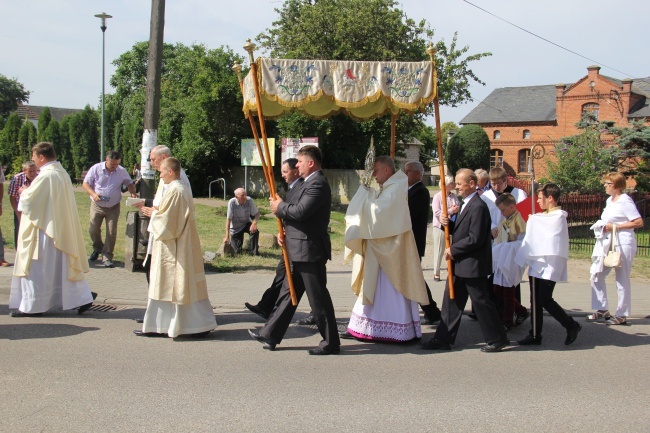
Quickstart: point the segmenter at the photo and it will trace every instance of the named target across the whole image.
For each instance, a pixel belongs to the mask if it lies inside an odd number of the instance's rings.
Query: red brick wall
[[[577,134],[581,131],[573,125],[581,119],[583,106],[589,103],[598,104],[599,112],[598,116],[599,120],[612,120],[618,125],[625,126],[629,125],[627,117],[630,107],[639,101],[640,97],[630,93],[630,82],[625,82],[620,86],[599,75],[599,67],[589,67],[587,75],[575,83],[568,86],[558,85],[556,105],[556,122],[528,124],[520,123],[486,124],[481,125],[490,138],[492,150],[502,150],[504,167],[511,176],[525,177],[531,175],[526,171],[519,171],[519,154],[521,150],[530,149],[535,143],[545,146],[546,154],[544,159],[535,161],[535,171],[537,179],[546,175],[546,165],[544,161],[548,158],[553,158],[553,149],[555,144],[560,138]],[[530,135],[529,139],[524,139],[524,130],[530,130]],[[494,134],[498,129],[501,138],[495,139]],[[602,137],[606,141],[611,141],[612,137]],[[650,121],[646,120],[646,124],[650,125]]]

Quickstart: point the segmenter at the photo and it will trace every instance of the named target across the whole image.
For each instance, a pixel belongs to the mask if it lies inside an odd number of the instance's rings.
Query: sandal
[[[595,321],[601,319],[610,320],[611,316],[608,310],[599,310],[589,315],[585,318],[589,321]]]
[[[623,325],[627,323],[626,321],[626,317],[622,316],[613,316],[606,320],[606,324],[609,325]]]

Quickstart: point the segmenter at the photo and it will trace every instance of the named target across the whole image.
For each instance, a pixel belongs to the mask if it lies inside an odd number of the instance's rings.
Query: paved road
[[[563,331],[550,317],[545,320],[544,345],[538,348],[512,347],[500,354],[482,354],[478,349],[483,341],[476,321],[464,320],[458,341],[452,352],[439,353],[422,351],[418,345],[369,344],[345,340],[341,357],[310,357],[305,350],[318,344],[319,337],[312,327],[292,326],[283,344],[274,352],[264,351],[245,331],[263,324],[260,319],[243,309],[243,301],[256,301],[272,278],[271,271],[208,275],[208,283],[219,326],[205,341],[134,337],[135,318],[143,316],[146,299],[145,275],[98,267],[91,270],[88,281],[99,294],[98,300],[116,308],[108,311],[90,311],[81,317],[72,312],[61,312],[39,318],[9,318],[7,306],[11,268],[0,268],[0,373],[3,385],[0,391],[0,431],[131,432],[136,431],[309,432],[522,431],[576,432],[618,430],[648,433],[650,424],[650,336],[650,282],[635,279],[633,288],[634,316],[630,326],[612,327],[580,321],[585,328],[574,345],[565,347]],[[558,286],[556,300],[579,316],[589,309],[589,290],[585,263],[571,262],[571,283]],[[342,328],[355,300],[349,290],[350,268],[337,259],[329,268],[329,284]],[[441,299],[443,283],[433,283],[430,269],[424,271],[437,299]],[[513,341],[524,337],[528,323],[508,334]],[[301,317],[309,310],[306,303],[298,310]],[[425,338],[432,336],[433,329],[425,327]]]

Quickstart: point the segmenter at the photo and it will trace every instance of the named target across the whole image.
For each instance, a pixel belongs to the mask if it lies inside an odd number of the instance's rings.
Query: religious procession
[[[350,62],[253,59],[254,44],[247,44],[251,72],[242,80],[240,66],[233,67],[240,80],[244,115],[250,122],[269,193],[269,204],[278,224],[277,240],[282,252],[271,287],[257,304],[244,303],[248,310],[266,319],[262,328],[248,330],[250,337],[272,352],[281,344],[305,292],[312,312],[302,323],[316,326],[322,340],[307,352],[311,355],[335,355],[341,353],[341,338],[372,342],[410,343],[420,341],[422,350],[447,351],[454,346],[468,299],[485,342],[481,352],[499,352],[511,345],[506,332],[530,320],[530,331],[517,345],[542,345],[544,310],[565,328],[564,345],[573,344],[583,327],[552,298],[556,283],[567,281],[569,252],[567,213],[561,207],[562,189],[554,183],[534,184],[530,198],[524,190],[507,186],[505,169],[497,166],[489,170],[464,168],[446,174],[441,133],[437,135],[441,190],[432,199],[422,181],[424,169],[420,162],[412,159],[399,168],[395,164],[395,124],[400,112],[411,113],[433,102],[438,132],[440,128],[434,48],[428,48],[429,62]],[[204,338],[218,327],[210,301],[191,187],[185,171],[166,145],[151,145],[140,169],[143,179],[158,171],[160,180],[153,198],[139,197],[130,175],[120,164],[122,156],[114,150],[87,172],[82,185],[91,199],[90,212],[91,255],[86,253],[70,177],[58,161],[53,143],[41,142],[32,147],[32,164],[25,163],[23,184],[15,189],[16,252],[9,305],[12,318],[40,316],[56,308],[86,313],[97,296],[86,281],[89,264],[102,256],[104,267],[111,268],[123,189],[128,192],[127,204],[134,207],[148,222],[144,267],[148,286],[148,303],[136,337]],[[342,112],[357,120],[389,114],[393,122],[389,155],[375,155],[374,144],[370,145],[358,189],[348,204],[345,217],[345,258],[352,266],[350,287],[356,298],[346,329],[338,329],[334,303],[327,287],[327,263],[333,256],[328,228],[332,209],[332,191],[323,169],[325,162],[320,147],[306,144],[280,166],[288,191],[282,199],[275,184],[265,121],[295,111],[319,118]],[[591,270],[593,312],[586,319],[622,326],[630,315],[630,273],[636,249],[634,230],[644,226],[640,213],[625,191],[625,176],[613,171],[601,179],[609,199],[599,221],[592,228],[596,239]],[[242,250],[244,233],[249,233],[249,252],[258,255],[259,211],[244,189],[238,187],[228,205],[224,241],[236,251]],[[440,262],[446,262],[448,273],[440,309],[423,275],[422,267],[430,207],[433,213],[435,281],[440,281]],[[604,278],[615,269],[619,303],[613,315],[609,311]],[[422,341],[422,324],[437,324],[433,338]],[[530,282],[530,307],[520,287],[523,280]],[[309,86],[298,87],[296,82],[305,79],[295,71],[307,71]],[[107,236],[102,240],[101,229],[105,220]]]

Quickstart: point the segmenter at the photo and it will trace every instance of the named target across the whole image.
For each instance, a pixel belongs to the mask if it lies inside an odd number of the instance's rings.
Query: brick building
[[[645,124],[650,124],[650,78],[620,80],[599,74],[599,66],[589,66],[587,75],[572,84],[564,84],[501,88],[494,91],[461,121],[461,125],[470,124],[477,124],[485,130],[491,141],[491,166],[502,165],[511,176],[529,177],[528,164],[531,147],[536,144],[542,144],[546,151],[546,158],[550,157],[555,144],[560,138],[577,134],[581,131],[574,126],[580,119],[584,111],[593,112],[599,120],[610,120],[621,126],[628,125],[631,120],[645,120]],[[536,177],[545,175],[545,164],[535,162]]]

